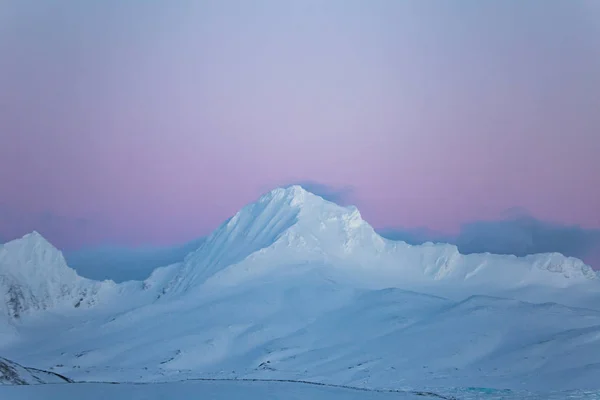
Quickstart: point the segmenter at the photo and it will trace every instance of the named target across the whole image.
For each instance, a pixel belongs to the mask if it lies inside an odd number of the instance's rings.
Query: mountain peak
[[[266,203],[275,201],[281,204],[286,204],[292,206],[299,206],[303,204],[308,200],[312,198],[314,200],[326,201],[319,196],[308,191],[298,185],[293,185],[286,187],[276,188],[260,197],[257,203]]]
[[[28,310],[45,309],[51,307],[72,293],[81,280],[74,270],[68,267],[62,253],[51,244],[38,232],[34,231],[18,239],[6,243],[0,247],[0,298],[6,299],[6,303],[0,305],[0,313],[16,318]]]
[[[62,257],[62,253],[37,231],[33,231],[21,237],[8,242],[0,246],[4,248],[6,253],[7,252],[14,254],[19,254],[24,257],[46,257],[51,254],[54,257],[58,256]]]
[[[334,214],[339,216],[344,215],[351,215],[360,219],[360,214],[358,210],[355,206],[343,206],[326,199],[319,195],[311,192],[298,185],[291,185],[291,186],[276,188],[260,197],[256,202],[249,204],[239,212],[242,212],[257,205],[273,204],[274,207],[283,208],[291,207],[294,210],[305,216],[310,213],[314,215],[319,214],[324,217],[328,215]]]
[[[183,267],[176,281],[183,282],[182,290],[186,290],[195,283],[199,283],[226,267],[240,262],[252,254],[273,247],[305,250],[309,248],[314,252],[324,253],[334,243],[341,243],[345,252],[367,241],[372,246],[374,241],[379,245],[382,241],[369,225],[362,219],[356,207],[346,207],[338,205],[310,192],[298,185],[294,185],[283,188],[277,188],[263,195],[256,201],[245,206],[209,236],[200,248],[191,254],[184,260]]]
[[[19,238],[6,243],[0,246],[0,274],[16,276],[31,280],[48,279],[63,276],[68,276],[73,280],[76,276],[76,272],[68,267],[61,251],[56,248],[41,235],[36,230]]]
[[[301,186],[299,185],[291,185],[289,186],[275,189],[274,191],[280,191],[284,192],[287,196],[292,196],[290,197],[296,198],[300,197],[301,198],[307,195],[316,195],[308,191]]]
[[[38,232],[38,231],[35,230],[31,232],[24,235],[20,238],[15,240],[15,241],[23,243],[40,244],[38,245],[50,246],[54,247],[45,237]]]

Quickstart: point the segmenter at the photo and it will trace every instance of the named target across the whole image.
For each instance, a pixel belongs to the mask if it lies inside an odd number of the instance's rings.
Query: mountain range
[[[180,261],[155,269],[147,280],[119,282],[84,279],[68,266],[62,253],[36,232],[0,246],[0,354],[14,362],[82,381],[157,382],[196,378],[243,379],[288,379],[366,387],[456,388],[476,386],[499,389],[561,390],[600,387],[600,278],[581,260],[553,253],[522,257],[488,254],[461,254],[454,245],[426,243],[418,246],[382,238],[361,216],[357,208],[339,206],[296,186],[273,190],[232,216]]]

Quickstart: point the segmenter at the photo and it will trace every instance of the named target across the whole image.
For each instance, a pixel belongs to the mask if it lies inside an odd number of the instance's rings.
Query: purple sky
[[[310,180],[334,187],[348,186],[365,219],[377,228],[403,226],[457,233],[462,223],[499,217],[507,208],[521,207],[540,220],[600,229],[600,4],[597,0],[457,2],[327,0],[323,1],[49,1],[3,0],[0,6],[0,218],[0,235],[9,238],[33,227],[50,232],[50,239],[65,249],[108,242],[126,245],[177,243],[206,233],[269,187]]]

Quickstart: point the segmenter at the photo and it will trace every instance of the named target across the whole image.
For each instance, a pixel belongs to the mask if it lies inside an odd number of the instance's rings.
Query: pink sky
[[[10,0],[0,6],[0,205],[5,216],[0,231],[7,238],[35,225],[46,226],[58,246],[75,247],[109,242],[127,245],[176,243],[205,234],[267,188],[303,180],[353,188],[353,200],[374,227],[424,227],[449,232],[457,231],[463,222],[497,217],[507,208],[522,207],[541,220],[600,229],[600,8],[595,0],[566,2],[541,1],[463,2],[444,5],[418,1],[279,1],[77,2],[33,2]]]

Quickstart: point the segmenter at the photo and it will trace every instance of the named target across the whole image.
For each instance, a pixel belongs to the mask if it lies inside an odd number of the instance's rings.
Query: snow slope
[[[17,320],[10,301],[4,309],[13,317],[7,331],[15,340],[0,342],[0,352],[13,360],[85,381],[153,382],[198,378],[292,379],[367,387],[480,387],[536,390],[600,389],[600,279],[582,261],[557,254],[517,257],[486,254],[460,255],[455,246],[427,244],[414,246],[381,238],[353,207],[340,207],[295,186],[270,192],[229,219],[181,262],[158,269],[144,282],[93,282],[80,277],[66,266],[59,252],[37,235],[4,245],[0,273],[13,282],[4,293],[17,286],[23,294]],[[74,307],[83,296],[86,307]]]
[[[162,302],[115,315],[72,317],[65,321],[49,317],[32,321],[21,327],[22,342],[3,348],[4,354],[25,364],[52,370],[77,380],[154,382],[194,378],[229,378],[294,379],[372,387],[466,387],[471,386],[535,390],[600,389],[600,311],[562,306],[555,303],[537,304],[496,297],[474,296],[458,301],[397,289],[360,290],[333,282],[326,276],[307,268],[303,273],[229,289],[219,295],[211,295],[193,302],[179,301]]]

